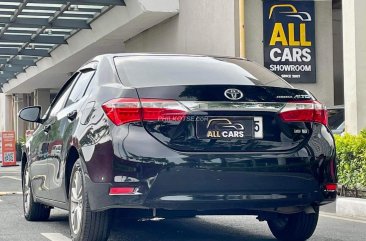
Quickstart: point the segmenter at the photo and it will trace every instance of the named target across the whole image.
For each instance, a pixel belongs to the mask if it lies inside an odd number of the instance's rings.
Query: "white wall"
[[[333,72],[333,44],[332,21],[332,1],[315,1],[316,34],[316,50],[317,72],[317,84],[292,84],[294,87],[306,89],[310,91],[322,102],[329,106],[334,105],[334,95]],[[264,65],[263,47],[263,2],[259,0],[245,0],[245,18],[246,40],[246,48],[247,58]]]
[[[0,131],[9,131],[14,129],[13,126],[14,123],[13,123],[15,116],[15,111],[13,108],[13,97],[10,95],[2,94],[1,92],[0,97]]]
[[[5,94],[0,93],[0,131],[5,131],[5,102],[6,104],[5,98]]]
[[[263,34],[263,2],[256,0],[245,0],[245,31],[246,57],[251,60],[264,65]]]
[[[344,50],[343,48],[344,56],[344,81],[345,111],[346,131],[351,133],[356,134],[363,129],[366,128],[366,107],[365,103],[366,97],[366,60],[365,62],[366,54],[366,14],[365,16],[366,8],[366,1],[362,0],[342,0],[343,8],[343,32]]]
[[[180,0],[180,14],[140,34],[125,42],[125,52],[157,52],[188,53],[218,55],[235,56],[235,50],[238,45],[235,36],[237,36],[236,25],[236,8],[235,0]],[[316,47],[317,69],[317,84],[293,84],[296,87],[310,90],[319,100],[329,106],[334,105],[333,62],[332,1],[321,1],[316,3]],[[246,52],[247,58],[259,63],[263,65],[263,18],[262,1],[258,0],[245,0],[245,12]]]
[[[204,54],[230,56],[235,56],[235,0],[180,0],[180,11],[179,15],[168,20],[154,27],[149,29],[125,42],[125,52],[159,52]]]

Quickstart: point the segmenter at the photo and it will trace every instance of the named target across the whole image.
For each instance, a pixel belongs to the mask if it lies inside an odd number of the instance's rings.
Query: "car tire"
[[[69,198],[69,222],[71,237],[73,241],[106,241],[108,238],[110,230],[110,216],[108,211],[104,211],[96,212],[91,211],[88,200],[88,195],[87,191],[85,187],[84,178],[84,172],[81,163],[80,158],[74,165],[71,175],[70,179]]]
[[[30,178],[29,171],[29,167],[28,162],[25,166],[23,174],[22,186],[23,192],[23,204],[24,216],[26,220],[31,221],[45,221],[49,219],[51,209],[50,207],[34,201],[33,193]]]
[[[315,208],[315,213],[307,213],[303,212],[294,214],[285,215],[281,214],[276,218],[268,220],[268,225],[272,233],[278,240],[285,241],[302,241],[306,240],[311,237],[315,230],[317,225],[319,214],[319,208]]]

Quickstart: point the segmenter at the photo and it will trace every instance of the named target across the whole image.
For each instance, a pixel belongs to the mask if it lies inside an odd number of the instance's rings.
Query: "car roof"
[[[231,56],[208,55],[194,54],[188,54],[170,53],[116,53],[112,54],[107,54],[99,55],[92,59],[95,60],[100,59],[104,57],[105,58],[124,57],[143,56],[164,56],[168,57],[173,56],[195,57],[202,57],[221,58],[231,59],[244,60],[248,60],[244,58]]]
[[[110,54],[106,54],[98,55],[84,63],[77,71],[79,71],[85,68],[85,66],[89,64],[94,61],[98,61],[99,62],[103,60],[103,59],[107,59],[111,60],[115,57],[124,57],[145,56],[164,56],[168,57],[173,56],[197,57],[205,57],[216,58],[225,59],[251,61],[247,59],[241,57],[225,56],[205,55],[193,54],[189,54],[169,53],[108,53]]]

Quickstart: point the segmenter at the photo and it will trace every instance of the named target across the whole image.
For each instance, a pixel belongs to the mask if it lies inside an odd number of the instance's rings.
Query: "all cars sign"
[[[264,12],[264,63],[266,67],[289,82],[296,83],[316,83],[315,35],[315,25],[314,2],[309,0],[303,1],[288,1],[264,0],[263,6]]]

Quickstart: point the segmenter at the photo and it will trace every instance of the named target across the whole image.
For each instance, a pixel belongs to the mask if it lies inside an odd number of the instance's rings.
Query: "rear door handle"
[[[44,132],[48,133],[50,131],[51,127],[51,125],[44,125],[44,129],[43,127]]]
[[[75,119],[77,116],[77,111],[75,110],[73,111],[68,114],[67,113],[67,118],[71,121],[75,120]]]

